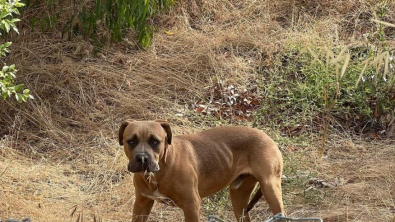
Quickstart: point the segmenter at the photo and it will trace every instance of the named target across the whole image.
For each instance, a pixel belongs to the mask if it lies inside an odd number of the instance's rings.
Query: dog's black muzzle
[[[153,161],[151,159],[147,154],[143,153],[139,153],[138,155],[137,153],[134,159],[135,160],[130,160],[128,166],[128,171],[135,173],[140,172],[151,172],[155,173],[155,172],[159,171],[159,165]]]

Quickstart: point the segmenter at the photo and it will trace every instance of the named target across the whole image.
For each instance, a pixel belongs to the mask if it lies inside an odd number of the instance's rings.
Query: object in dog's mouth
[[[151,172],[154,173],[158,172],[159,170],[159,166],[158,164],[151,161],[146,165],[148,166],[143,168],[145,168],[145,171],[147,171],[151,173]]]
[[[147,161],[146,163],[142,164],[138,164],[134,162],[129,163],[127,168],[129,169],[127,170],[133,173],[141,173],[147,171],[145,172],[150,172],[155,173],[159,171],[160,169],[159,164],[151,161]]]
[[[160,169],[159,164],[155,163],[151,164],[153,165],[152,171],[150,172],[154,172],[154,173],[159,171]]]

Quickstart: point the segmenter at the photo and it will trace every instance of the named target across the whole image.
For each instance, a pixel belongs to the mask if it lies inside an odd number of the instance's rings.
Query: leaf
[[[253,98],[250,103],[251,104],[255,106],[261,105],[260,104],[260,103],[258,99],[254,98]]]
[[[17,25],[12,24],[11,26],[14,31],[19,35],[19,32],[16,26]]]
[[[16,86],[15,87],[15,92],[17,92],[21,91],[24,86],[25,85],[21,84]]]
[[[17,18],[13,18],[13,20],[12,18],[10,22],[13,23],[21,21],[21,20]]]
[[[20,2],[19,2],[14,5],[17,7],[21,7],[25,6],[25,4]]]
[[[11,46],[12,44],[12,42],[7,42],[2,45],[3,46],[7,48]]]
[[[10,30],[11,26],[9,22],[9,20],[5,19],[7,20],[4,20],[2,21],[6,29],[7,34]]]
[[[165,30],[164,33],[171,36],[171,35],[175,35],[175,33],[170,31]]]
[[[2,90],[2,98],[5,99],[8,97],[7,91]]]
[[[8,72],[9,68],[9,66],[5,65],[4,65],[2,69],[2,71],[5,72],[3,73]]]
[[[130,13],[129,20],[129,24],[130,28],[134,28],[134,23],[135,19],[133,15],[131,14]]]
[[[206,109],[203,107],[199,107],[197,108],[196,109],[196,113],[200,114],[201,113]]]
[[[12,14],[8,12],[2,12],[4,13],[0,14],[0,19],[2,19]]]
[[[23,101],[22,96],[21,94],[17,93],[15,95],[16,100],[20,103]]]
[[[239,115],[235,117],[239,120],[242,121],[246,120],[246,118],[242,117],[244,116]]]
[[[344,56],[345,60],[344,61],[344,65],[343,65],[341,73],[340,78],[344,78],[343,77],[346,71],[351,57],[350,54],[348,54]]]

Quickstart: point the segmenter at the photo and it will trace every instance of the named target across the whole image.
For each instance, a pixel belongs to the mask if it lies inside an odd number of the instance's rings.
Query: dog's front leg
[[[189,204],[189,205],[182,208],[184,214],[185,220],[185,222],[200,222],[200,202],[199,205],[195,204]]]
[[[199,195],[197,194],[192,197],[188,198],[184,198],[182,201],[183,203],[180,207],[183,211],[185,219],[185,222],[200,222],[200,209],[201,199]]]
[[[143,196],[139,193],[136,193],[136,198],[134,203],[132,219],[132,222],[146,222],[148,219],[150,213],[153,206],[154,200],[147,198]]]

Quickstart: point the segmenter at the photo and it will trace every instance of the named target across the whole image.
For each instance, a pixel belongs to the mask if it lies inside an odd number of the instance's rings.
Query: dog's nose
[[[141,164],[143,165],[147,163],[148,161],[149,160],[147,155],[143,153],[139,153],[141,154],[137,154],[135,158],[137,163]]]

